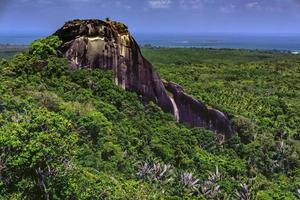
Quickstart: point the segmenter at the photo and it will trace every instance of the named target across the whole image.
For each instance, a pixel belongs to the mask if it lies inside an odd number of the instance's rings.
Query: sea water
[[[45,35],[39,34],[6,34],[1,34],[0,32],[0,44],[4,44],[21,45],[27,45],[36,40],[40,38],[45,37]]]
[[[258,35],[236,34],[157,34],[153,35],[149,34],[136,34],[136,38],[139,44],[145,45],[148,44],[153,46],[172,47],[180,47],[209,48],[224,48],[245,49],[249,49],[272,50],[274,49],[279,50],[287,50],[296,52],[300,52],[300,35]]]
[[[140,45],[148,45],[160,47],[167,47],[174,48],[178,47],[183,48],[187,48],[191,47],[198,48],[224,48],[245,49],[278,50],[288,50],[294,52],[300,52],[300,35],[269,35],[231,34],[172,34],[144,34],[132,33],[139,44]],[[28,34],[24,35],[20,34],[0,34],[0,44],[19,44],[26,45],[37,39],[46,36],[39,34]]]

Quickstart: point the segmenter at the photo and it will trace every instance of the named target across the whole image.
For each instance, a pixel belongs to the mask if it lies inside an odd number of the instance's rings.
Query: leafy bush
[[[72,168],[73,157],[75,154],[77,137],[71,129],[71,124],[68,120],[57,114],[48,111],[44,109],[36,109],[23,114],[20,114],[12,118],[12,121],[5,124],[0,129],[1,175],[1,183],[0,187],[4,192],[7,188],[10,192],[23,190],[24,193],[37,198],[40,196],[49,197],[51,193],[57,192],[57,185],[62,184],[62,179]]]
[[[254,199],[297,199],[296,189],[300,188],[299,154],[300,150],[299,142],[294,139],[299,130],[298,76],[299,64],[295,58],[285,54],[276,54],[257,52],[187,49],[164,49],[148,50],[147,56],[154,60],[163,77],[181,84],[190,92],[207,103],[227,112],[233,119],[237,134],[226,144],[220,143],[213,132],[202,128],[190,128],[176,122],[173,116],[164,112],[152,102],[145,106],[134,93],[126,91],[113,84],[112,71],[90,70],[67,70],[67,61],[52,54],[58,46],[44,40],[36,43],[39,50],[20,54],[11,60],[0,62],[0,199],[95,199],[235,199],[239,197]],[[284,58],[285,62],[277,62]]]
[[[57,55],[57,51],[58,49],[62,44],[62,43],[57,36],[51,36],[49,37],[37,40],[32,43],[29,48],[29,53],[34,56],[38,56],[44,59],[50,56],[51,55]]]

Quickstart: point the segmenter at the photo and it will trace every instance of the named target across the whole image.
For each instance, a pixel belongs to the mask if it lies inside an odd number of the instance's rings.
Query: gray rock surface
[[[225,140],[228,140],[234,133],[231,123],[227,116],[223,113],[214,109],[210,109],[205,105],[191,96],[185,93],[181,87],[171,82],[163,82],[152,66],[143,56],[138,45],[129,32],[127,27],[121,23],[112,21],[90,20],[74,20],[67,23],[60,29],[54,33],[63,41],[60,51],[70,61],[70,67],[74,69],[83,68],[98,68],[106,70],[111,69],[114,73],[114,82],[125,90],[133,91],[142,96],[144,102],[153,101],[166,112],[173,113],[178,122],[185,123],[193,127],[204,127],[225,135]]]

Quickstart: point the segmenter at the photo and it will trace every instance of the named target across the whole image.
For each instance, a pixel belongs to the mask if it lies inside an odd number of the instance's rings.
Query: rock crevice
[[[163,82],[152,66],[143,56],[137,43],[129,32],[127,27],[121,23],[112,21],[90,20],[74,20],[66,23],[64,26],[54,33],[64,42],[59,51],[69,60],[71,69],[86,68],[98,68],[106,70],[113,70],[115,83],[124,89],[133,91],[142,96],[144,101],[153,101],[165,111],[173,114],[178,122],[185,123],[193,127],[203,127],[224,134],[226,141],[234,134],[229,118],[223,113],[214,109],[210,109],[201,102],[184,92],[183,88],[174,83],[168,82]]]

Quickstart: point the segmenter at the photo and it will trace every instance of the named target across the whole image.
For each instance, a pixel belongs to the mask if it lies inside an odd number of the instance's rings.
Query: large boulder
[[[61,28],[54,33],[64,42],[60,49],[61,53],[69,60],[71,68],[75,69],[82,68],[98,68],[106,70],[111,69],[114,73],[114,82],[125,90],[133,91],[139,94],[145,102],[153,101],[165,111],[174,114],[178,122],[185,123],[193,127],[202,127],[210,129],[225,135],[225,140],[227,140],[232,136],[234,132],[231,126],[231,123],[227,116],[221,112],[213,109],[210,109],[201,102],[195,99],[191,96],[185,93],[181,87],[173,83],[163,82],[155,71],[153,67],[143,56],[137,43],[129,32],[127,26],[121,23],[112,21],[90,20],[74,20],[67,23]]]

